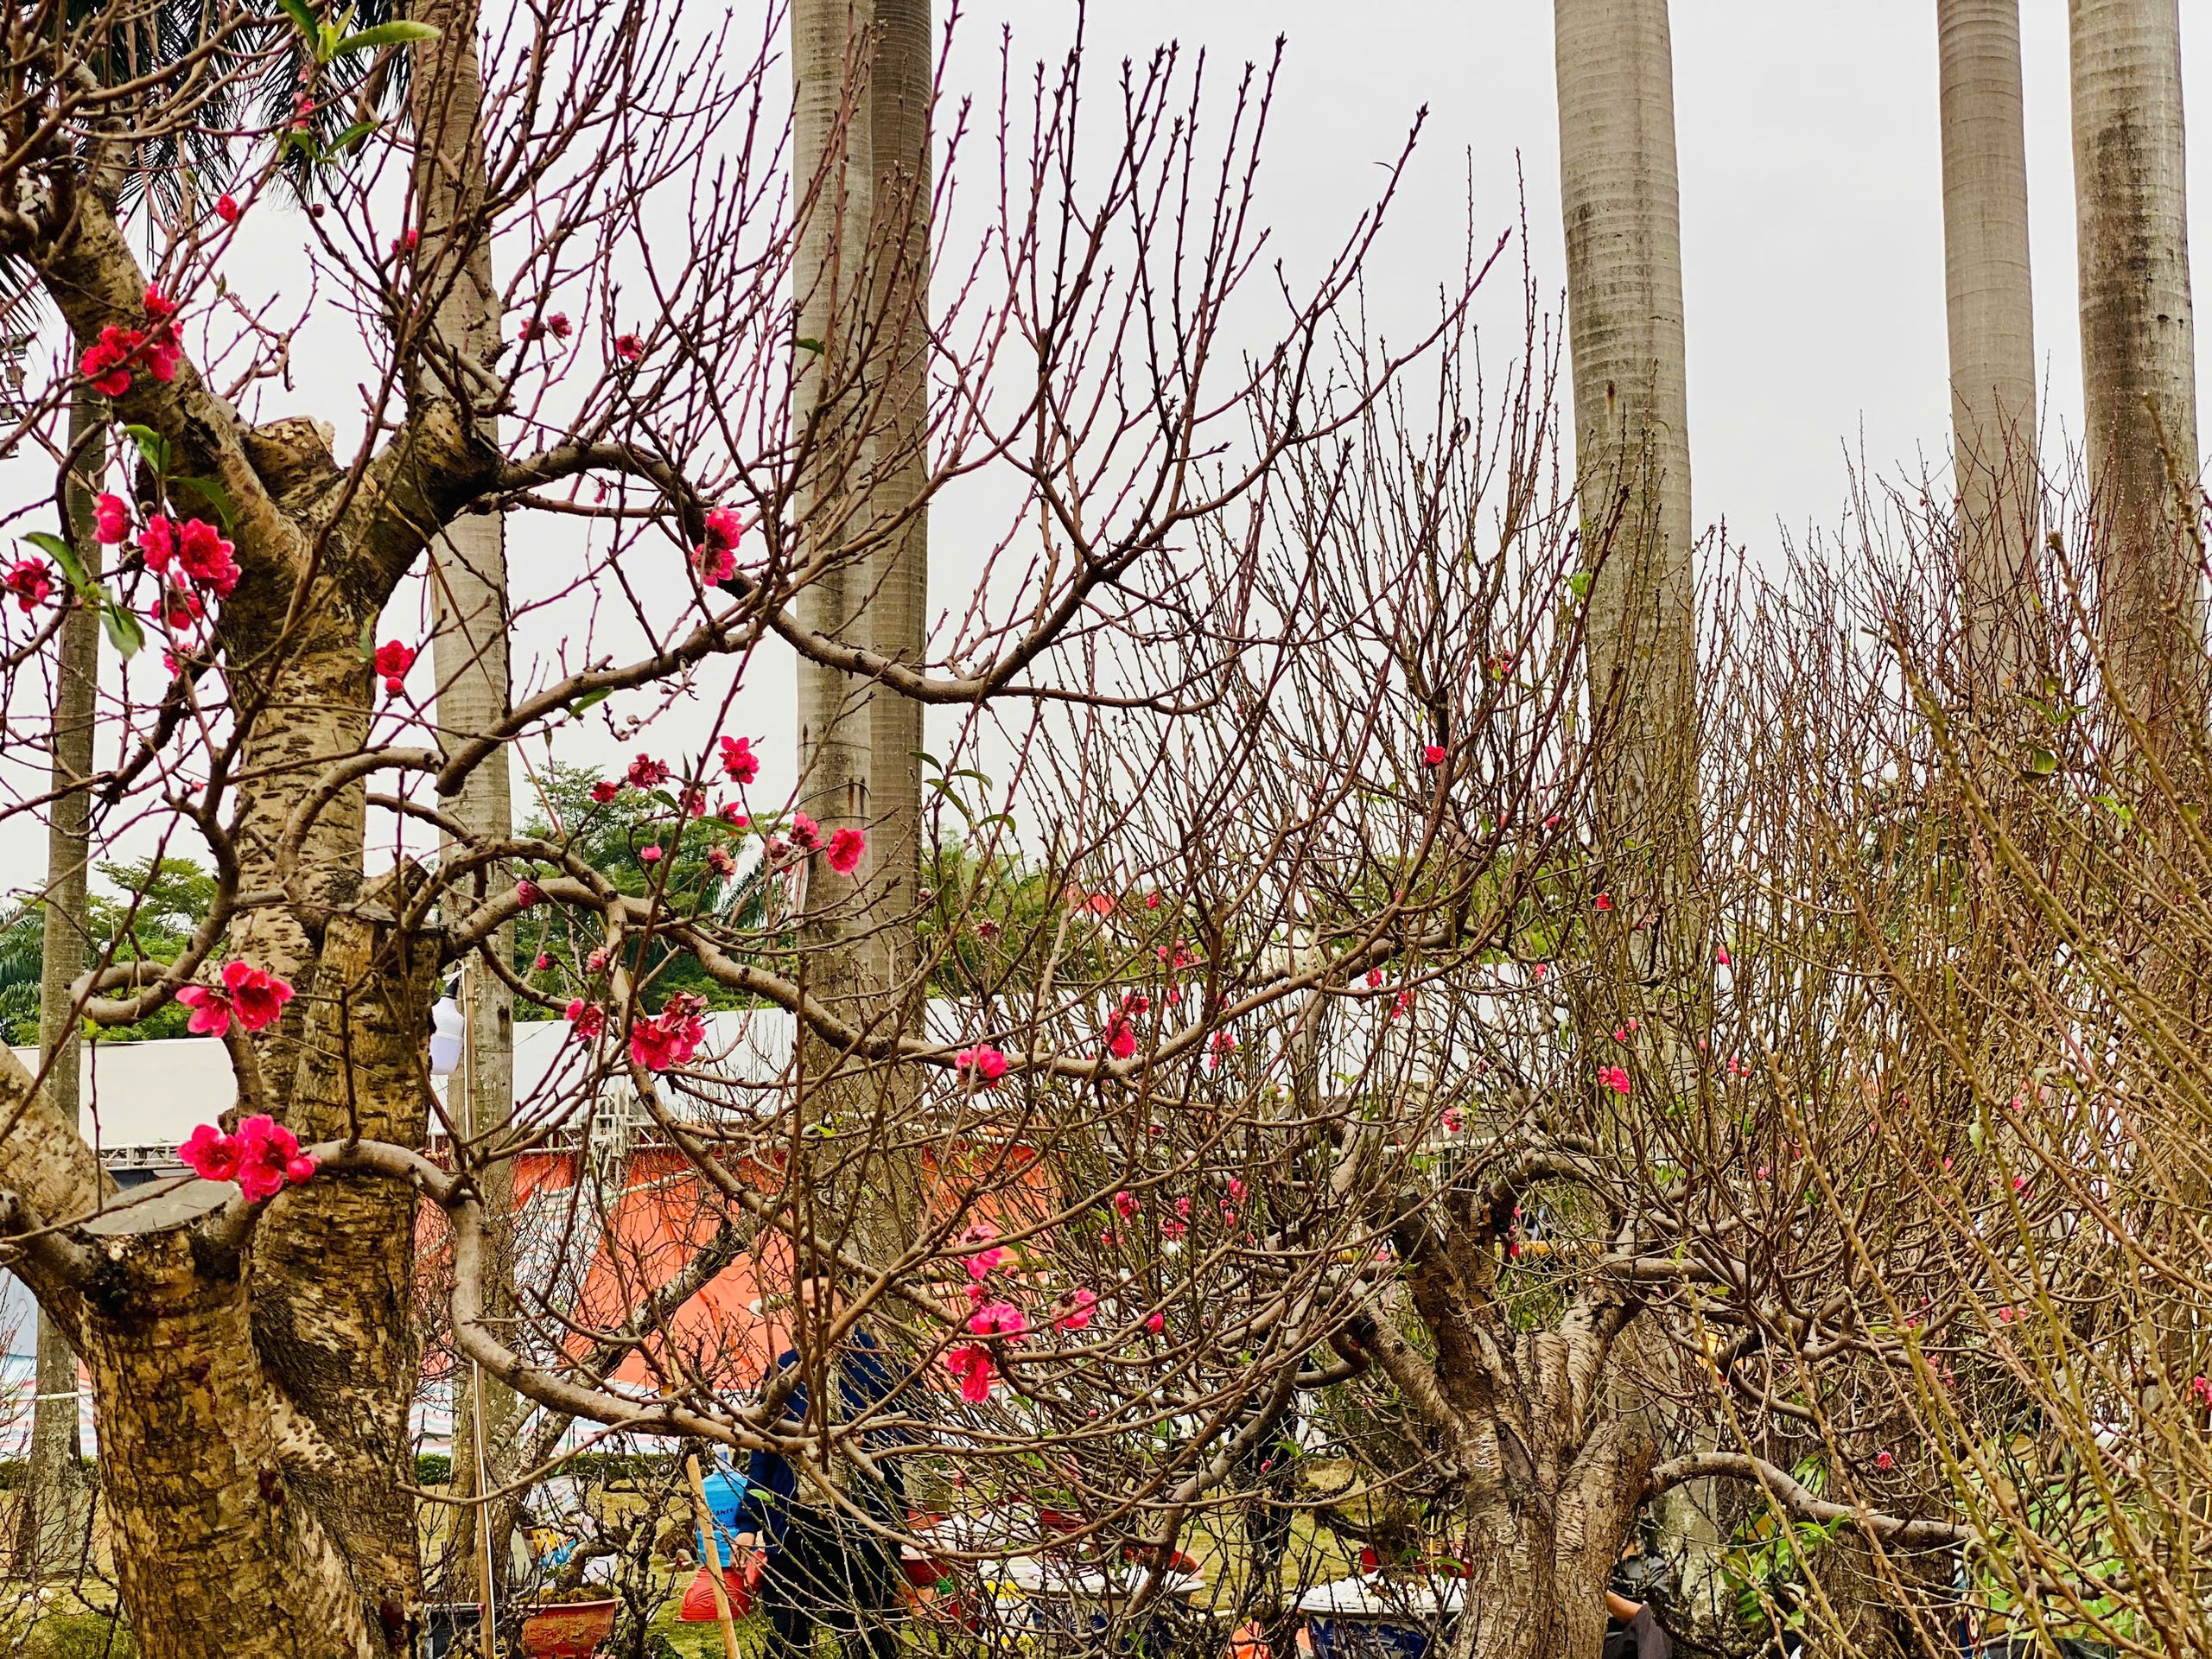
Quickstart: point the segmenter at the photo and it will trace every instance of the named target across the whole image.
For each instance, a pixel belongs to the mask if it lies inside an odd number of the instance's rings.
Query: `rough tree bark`
[[[2205,606],[2195,517],[2198,467],[2193,321],[2188,257],[2178,0],[2070,0],[2070,56],[2088,464],[2095,507],[2101,636],[2115,689],[2148,729],[2152,751],[2171,765],[2184,753],[2182,734],[2198,725]]]
[[[1978,697],[2035,696],[2027,623],[2035,591],[2034,562],[2039,520],[2036,380],[2018,0],[1940,0],[1937,7],[1948,341],[1953,412],[1953,462],[1958,510],[1961,602],[1971,682]]]
[[[280,1196],[257,1223],[229,1185],[123,1209],[73,1121],[10,1056],[0,1063],[0,1187],[7,1192],[14,1267],[87,1359],[101,1424],[100,1471],[128,1610],[140,1650],[153,1659],[203,1654],[378,1659],[404,1649],[420,1589],[411,1507],[400,1486],[416,1363],[410,1327],[414,1205],[405,1191],[321,1178]],[[371,467],[365,490],[348,492],[315,423],[295,419],[248,429],[187,359],[169,383],[139,375],[115,403],[116,417],[162,433],[181,474],[216,480],[230,502],[240,579],[217,625],[231,705],[245,741],[226,845],[235,861],[228,891],[264,895],[236,919],[218,953],[270,968],[299,991],[278,1026],[230,1039],[243,1108],[287,1119],[312,1135],[381,1122],[395,1137],[417,1134],[429,976],[417,958],[390,962],[391,894],[361,893],[365,797],[358,784],[340,789],[298,834],[291,822],[334,759],[359,753],[367,737],[372,686],[358,642],[435,530],[487,487],[499,463],[449,400],[426,395],[411,404],[407,429]],[[23,248],[72,330],[87,338],[111,322],[143,326],[146,280],[112,213],[113,179],[95,179]],[[134,1018],[135,997],[92,999],[96,1018]]]

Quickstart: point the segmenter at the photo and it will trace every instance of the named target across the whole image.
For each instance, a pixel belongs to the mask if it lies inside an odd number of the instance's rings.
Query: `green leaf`
[[[361,51],[427,41],[439,38],[440,30],[430,25],[411,22],[391,22],[365,29],[340,40],[329,54],[331,59]]]
[[[373,614],[364,619],[358,638],[358,650],[364,661],[374,662],[378,643],[376,637],[378,618]]]
[[[2037,747],[2031,750],[2029,760],[2029,769],[2035,776],[2050,776],[2056,771],[2058,763],[2056,755],[2047,749]]]
[[[188,475],[172,480],[170,490],[188,489],[202,499],[214,513],[225,531],[232,529],[235,515],[234,505],[225,488],[213,479]]]
[[[324,158],[339,154],[379,128],[381,122],[374,118],[367,118],[355,123],[332,138],[321,152]]]
[[[157,474],[166,474],[169,465],[171,452],[168,441],[149,426],[131,423],[124,429],[133,438],[147,462]]]
[[[319,31],[318,21],[304,0],[277,0],[278,4],[301,30],[310,43],[316,41]]]
[[[576,699],[570,706],[569,713],[572,719],[580,718],[589,709],[607,700],[612,694],[610,688],[600,688],[587,693]]]
[[[1569,577],[1567,583],[1568,589],[1576,599],[1583,599],[1587,597],[1593,582],[1592,573],[1586,570],[1579,572]]]
[[[102,620],[107,635],[121,656],[127,661],[145,645],[145,633],[137,617],[103,591]]]
[[[817,354],[823,354],[826,349],[823,344],[820,340],[811,337],[799,337],[794,340],[795,349],[810,352]]]
[[[79,557],[73,544],[64,537],[47,531],[28,532],[23,539],[50,555],[55,561],[72,587],[79,593],[89,598],[97,588],[90,572]]]

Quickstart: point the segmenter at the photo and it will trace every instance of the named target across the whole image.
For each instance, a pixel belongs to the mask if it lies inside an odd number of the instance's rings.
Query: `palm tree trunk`
[[[1617,906],[1592,943],[1624,1015],[1649,1007],[1649,988],[1670,981],[1669,1003],[1695,1003],[1710,995],[1705,929],[1694,900],[1700,853],[1694,569],[1679,200],[1668,0],[1555,0],[1555,56],[1581,533],[1589,587],[1586,632],[1596,851]],[[1693,1485],[1669,1495],[1673,1522],[1687,1543],[1683,1599],[1700,1627],[1712,1622],[1721,1600],[1719,1539],[1709,1523],[1707,1496]],[[1680,1020],[1649,1020],[1655,1068],[1687,1084],[1695,1066]]]
[[[892,527],[872,578],[869,631],[878,651],[912,665],[921,662],[926,637],[928,524],[924,498],[928,479],[927,286],[931,198],[931,113],[933,88],[930,0],[875,0],[876,44],[868,89],[874,188],[874,315],[880,319],[885,340],[885,410],[872,486],[872,518]],[[895,916],[912,910],[922,873],[919,752],[924,748],[921,704],[880,687],[869,706],[871,855],[883,907]],[[889,967],[897,983],[912,975],[917,957],[915,930],[901,925],[890,933]],[[918,995],[907,1009],[910,1023],[919,1017]]]
[[[2029,631],[2039,513],[2032,305],[2018,0],[1937,0],[1948,314],[1962,614],[1970,680],[1978,696],[2031,696]]]
[[[2096,515],[2100,632],[2115,690],[2147,728],[2152,753],[2174,761],[2186,750],[2181,734],[2198,723],[2204,604],[2195,511],[2198,468],[2193,327],[2189,270],[2177,0],[2070,0],[2069,18],[2082,336],[2089,474]]]
[[[56,673],[52,783],[56,796],[50,813],[40,999],[41,1048],[48,1095],[56,1110],[73,1123],[79,1111],[80,1076],[79,1022],[70,987],[86,965],[90,797],[86,791],[67,792],[92,773],[100,629],[98,609],[77,601],[60,630]],[[27,1490],[17,1544],[18,1575],[35,1580],[63,1566],[82,1539],[89,1496],[82,1478],[78,1402],[79,1358],[60,1326],[42,1309],[38,1319],[34,1408]],[[65,486],[69,538],[90,570],[99,571],[91,493],[73,480]],[[68,437],[73,455],[105,423],[98,395],[83,387],[72,397]]]
[[[904,662],[918,662],[924,649],[926,597],[926,279],[930,197],[931,32],[929,0],[798,0],[791,13],[796,117],[795,192],[803,203],[796,284],[802,353],[793,418],[808,447],[797,513],[801,560],[825,562],[797,601],[804,622]],[[848,878],[812,857],[802,931],[810,989],[875,1030],[913,1026],[921,1011],[912,915],[920,879],[920,707],[883,685],[803,658],[797,671],[800,804],[828,834],[849,827],[868,835],[868,859]],[[856,1154],[849,1142],[837,1154],[836,1230],[876,1261],[896,1256],[915,1211],[914,1181],[903,1157],[879,1143]],[[818,1042],[801,1043],[802,1109],[870,1127],[895,1122],[912,1099],[917,1082],[903,1066],[859,1073]]]
[[[416,188],[422,213],[421,269],[443,287],[433,323],[440,344],[490,368],[499,348],[502,318],[489,244],[475,0],[435,0],[416,8],[416,17],[442,29],[441,39],[416,57],[416,125],[423,143]],[[431,640],[439,739],[447,748],[495,728],[511,707],[504,515],[495,511],[463,517],[431,548],[434,629]],[[449,1081],[449,1111],[463,1133],[478,1137],[496,1134],[512,1116],[513,1090],[512,992],[496,974],[473,971],[465,977],[463,1060]],[[455,1480],[497,1486],[516,1430],[517,1403],[512,1391],[497,1380],[469,1377],[455,1402]],[[501,747],[475,769],[447,810],[476,842],[504,841],[512,828],[507,753]],[[483,1172],[486,1218],[500,1236],[512,1230],[512,1165],[503,1160]],[[501,1503],[492,1508],[493,1560],[502,1562],[513,1508]],[[464,1550],[460,1581],[474,1586],[481,1570],[473,1550]],[[486,948],[512,959],[512,927],[503,930]],[[473,1416],[480,1413],[485,1467],[479,1468]],[[488,442],[498,442],[497,417],[484,416],[480,425]],[[441,849],[449,856],[461,849],[449,839]]]
[[[1592,715],[1611,723],[1599,758],[1601,810],[1611,817],[1604,844],[1679,844],[1678,825],[1695,817],[1695,681],[1692,519],[1680,228],[1667,0],[1555,0],[1556,62],[1579,483],[1586,556],[1596,567],[1589,598],[1587,642]]]

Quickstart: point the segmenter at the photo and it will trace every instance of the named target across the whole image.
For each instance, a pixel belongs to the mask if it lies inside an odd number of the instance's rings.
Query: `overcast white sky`
[[[1726,517],[1732,537],[1760,553],[1776,545],[1776,526],[1834,525],[1847,497],[1847,449],[1885,474],[1944,458],[1948,414],[1934,0],[1676,0],[1673,6],[1695,512],[1700,526]],[[1278,229],[1292,247],[1317,245],[1367,193],[1416,107],[1427,105],[1430,119],[1386,264],[1409,308],[1430,292],[1455,250],[1471,167],[1477,212],[1502,230],[1514,217],[1516,155],[1525,169],[1538,281],[1554,302],[1564,287],[1548,0],[1116,0],[1092,10],[1093,42],[1120,53],[1172,36],[1230,60],[1265,54],[1278,31],[1289,43],[1267,182]],[[2077,428],[2080,385],[2064,0],[2022,0],[2038,351],[2054,431]],[[2212,0],[2181,0],[2188,108],[2193,115],[2190,173],[2202,184],[2192,229],[2201,282],[2212,238]],[[1040,37],[1058,8],[1033,0],[1000,0],[969,10],[970,39],[1011,18],[1020,36]],[[1510,329],[1518,302],[1506,282],[1494,297],[1501,327]]]
[[[1725,518],[1732,540],[1764,558],[1789,533],[1838,524],[1850,489],[1847,454],[1890,478],[1942,464],[1948,439],[1933,0],[1675,0],[1675,65],[1686,272],[1694,508],[1700,526]],[[1224,79],[1289,40],[1261,184],[1262,214],[1293,271],[1318,265],[1376,193],[1419,107],[1429,122],[1368,285],[1371,316],[1401,338],[1433,319],[1438,287],[1459,270],[1471,187],[1478,233],[1485,243],[1517,219],[1516,168],[1526,177],[1535,280],[1554,306],[1565,283],[1557,196],[1550,3],[1535,0],[1101,0],[1090,19],[1095,90],[1109,104],[1114,60],[1175,38]],[[2025,66],[2038,342],[2053,433],[2078,426],[2079,379],[2063,0],[2024,0]],[[1001,26],[1012,23],[1017,60],[1058,57],[1070,35],[1072,0],[970,0],[950,72],[950,91],[995,99]],[[307,411],[345,416],[359,359],[349,321],[309,302],[298,391],[272,395],[256,417]],[[270,206],[251,215],[232,278],[300,294],[302,219]],[[747,677],[733,728],[766,737],[765,792],[789,784],[789,674],[765,660]],[[2191,135],[2192,175],[2212,181],[2212,0],[2182,0],[2188,105],[2205,115]],[[932,543],[932,603],[958,602],[974,590],[972,510],[957,499],[943,504]],[[518,529],[518,583],[567,582],[563,522]],[[1493,352],[1510,355],[1521,338],[1517,261],[1497,275],[1482,308]],[[562,645],[569,622],[550,613],[525,618],[516,632],[516,679],[524,684]],[[677,710],[651,740],[664,753],[703,746],[719,690],[705,684],[699,702]],[[0,827],[0,855],[35,881],[44,832],[20,817]],[[572,728],[562,752],[588,762],[615,760],[612,739]],[[384,631],[421,637],[404,594]],[[2211,249],[2212,199],[2200,194],[2195,245]],[[760,0],[742,0],[741,35],[754,28]],[[634,573],[644,586],[679,577],[670,569]]]

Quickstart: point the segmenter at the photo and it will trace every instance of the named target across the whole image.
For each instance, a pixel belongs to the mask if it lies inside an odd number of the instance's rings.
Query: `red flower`
[[[1128,1190],[1120,1190],[1114,1195],[1112,1202],[1116,1213],[1124,1222],[1132,1219],[1141,1209],[1141,1202]]]
[[[979,1045],[957,1052],[955,1058],[957,1069],[963,1073],[972,1074],[987,1087],[995,1087],[1008,1069],[1008,1063],[1005,1055],[995,1046]]]
[[[525,878],[518,881],[513,890],[518,905],[525,909],[532,907],[543,901],[544,895],[541,887],[534,880]]]
[[[1430,768],[1435,768],[1442,766],[1446,757],[1446,750],[1440,745],[1430,744],[1424,747],[1422,756],[1422,766]]]
[[[258,1032],[280,1019],[283,1007],[296,994],[289,983],[245,962],[234,960],[224,965],[221,975],[236,1018],[247,1032]]]
[[[1597,910],[1602,912],[1611,911],[1613,907],[1613,903],[1608,893],[1601,892],[1596,896],[1594,906]]]
[[[644,1069],[658,1072],[690,1062],[705,1034],[702,999],[687,994],[672,997],[658,1015],[635,1022],[632,1030],[629,1046],[632,1059]]]
[[[944,1363],[957,1382],[963,1399],[971,1404],[981,1404],[988,1398],[994,1374],[994,1363],[988,1349],[979,1344],[962,1344],[948,1351],[944,1357]]]
[[[791,831],[791,839],[793,844],[806,851],[815,851],[821,844],[820,827],[817,823],[804,812],[794,812]]]
[[[605,1009],[578,998],[570,1001],[565,1007],[564,1016],[571,1027],[571,1039],[578,1040],[588,1040],[596,1037],[603,1031],[605,1023]]]
[[[1149,1332],[1158,1335],[1164,1328],[1164,1313],[1155,1310],[1144,1322],[1144,1327]]]
[[[244,1119],[237,1135],[239,1164],[237,1179],[247,1201],[258,1204],[274,1197],[290,1181],[305,1181],[315,1173],[314,1160],[302,1157],[296,1135],[264,1114]]]
[[[736,860],[726,847],[715,842],[706,849],[705,857],[709,868],[719,879],[726,881],[734,877],[737,869]]]
[[[0,586],[16,595],[22,610],[27,613],[34,611],[49,597],[54,586],[51,565],[43,559],[26,558],[16,563],[0,581]]]
[[[1060,1328],[1071,1332],[1079,1332],[1086,1328],[1091,1321],[1097,1298],[1095,1292],[1086,1288],[1077,1290],[1069,1300],[1069,1311],[1058,1321]]]
[[[1728,952],[1725,947],[1719,950],[1717,953],[1717,965],[1725,967],[1731,966],[1731,959]]]
[[[219,991],[200,984],[187,984],[175,994],[177,1001],[193,1011],[188,1024],[188,1033],[211,1034],[219,1037],[227,1033],[232,1015],[230,1001]]]
[[[542,972],[554,968],[554,959],[550,954],[541,952],[535,957],[534,964],[535,970]]]
[[[831,834],[825,855],[825,861],[831,869],[841,874],[849,875],[858,867],[866,852],[866,836],[861,831],[848,828],[840,828]]]
[[[149,518],[146,532],[140,538],[149,568],[164,573],[172,553],[180,569],[189,580],[213,591],[219,597],[227,597],[233,592],[241,574],[232,557],[234,543],[222,537],[215,526],[195,518],[175,527],[157,517]],[[162,524],[163,550],[158,560],[149,540],[157,524]]]
[[[224,223],[233,225],[238,221],[241,211],[238,204],[232,195],[226,194],[219,197],[214,208],[216,214]]]
[[[1465,1128],[1465,1120],[1463,1115],[1457,1107],[1447,1107],[1441,1116],[1441,1125],[1448,1134],[1458,1134]]]
[[[602,779],[593,784],[590,792],[591,798],[595,804],[610,804],[619,797],[621,786],[613,781]]]
[[[2212,1405],[2212,1381],[2201,1374],[2194,1377],[2190,1386],[2190,1391],[2202,1404]]]
[[[99,393],[113,398],[128,391],[132,380],[129,367],[147,343],[144,331],[124,328],[112,323],[104,326],[95,343],[82,354],[79,368]]]
[[[721,762],[728,778],[741,786],[748,785],[757,779],[760,767],[759,757],[753,753],[750,738],[725,736],[720,739]]]
[[[181,1161],[202,1179],[213,1181],[230,1181],[237,1178],[239,1162],[238,1149],[235,1138],[205,1122],[196,1128],[177,1150]]]
[[[1624,1068],[1617,1065],[1600,1069],[1598,1080],[1605,1087],[1624,1096],[1632,1091],[1632,1081]]]
[[[728,581],[735,572],[735,555],[730,549],[702,545],[694,550],[693,559],[703,584],[713,586]]]
[[[376,673],[382,677],[388,695],[397,696],[404,690],[404,678],[418,656],[416,648],[397,640],[382,643],[376,650],[373,664]]]
[[[642,359],[645,346],[641,338],[634,333],[625,333],[617,336],[613,343],[613,348],[618,359],[626,363],[633,363]]]
[[[1891,1453],[1886,1449],[1879,1452],[1875,1461],[1877,1469],[1883,1471],[1888,1471],[1893,1466],[1894,1459]]]
[[[1126,1059],[1134,1055],[1137,1046],[1137,1039],[1133,1027],[1126,1017],[1117,1013],[1109,1019],[1106,1032],[1108,1053],[1115,1059]]]
[[[975,1335],[984,1337],[1017,1337],[1025,1333],[1028,1328],[1026,1316],[1011,1303],[1001,1300],[986,1303],[980,1306],[968,1321],[969,1330]]]
[[[640,861],[649,866],[659,862],[664,855],[662,848],[658,843],[647,845],[638,853]]]
[[[128,533],[129,515],[125,503],[115,494],[104,493],[96,499],[94,516],[96,539],[103,544],[116,544],[124,541]]]
[[[641,753],[634,759],[626,773],[628,783],[642,789],[650,789],[664,782],[671,775],[667,764]]]

